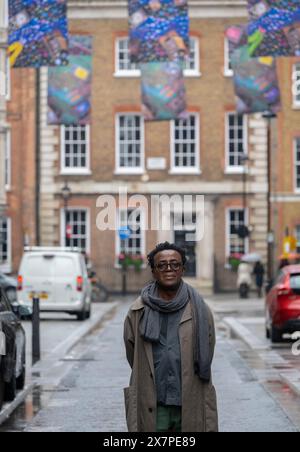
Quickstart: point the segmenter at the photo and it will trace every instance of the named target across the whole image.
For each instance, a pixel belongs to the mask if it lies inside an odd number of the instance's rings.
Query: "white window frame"
[[[296,194],[300,193],[300,185],[298,188],[297,181],[297,167],[299,167],[300,169],[300,159],[298,162],[297,157],[297,146],[298,148],[297,142],[299,142],[299,151],[300,149],[300,137],[294,139],[294,189]]]
[[[127,70],[120,69],[119,60],[119,51],[120,47],[119,46],[121,41],[129,41],[129,37],[118,37],[115,41],[115,70],[114,77],[119,78],[137,78],[141,77],[141,69],[125,69]],[[200,56],[200,43],[199,38],[195,37],[196,36],[191,36],[191,40],[195,45],[195,69],[184,69],[184,77],[201,77],[200,61],[201,57]]]
[[[116,249],[116,260],[115,267],[119,269],[121,266],[118,261],[118,258],[121,253],[121,239],[119,234],[120,224],[121,212],[127,212],[135,209],[133,207],[132,209],[128,208],[127,210],[125,209],[117,209],[117,222],[118,226],[116,232],[115,251]],[[145,218],[145,213],[143,207],[139,207],[141,208],[137,209],[140,213],[141,219],[141,255],[145,260],[146,252],[146,239]],[[145,261],[142,268],[146,268],[147,265]]]
[[[227,208],[225,213],[226,217],[226,229],[225,248],[226,258],[230,257],[231,255],[230,244],[231,246],[230,235],[230,213],[234,211],[244,212],[245,210],[245,220],[246,226],[249,226],[249,210],[247,207],[246,210],[242,207],[230,207],[228,208]],[[249,239],[248,237],[245,241],[245,254],[249,253],[249,249],[250,245]],[[240,239],[241,241],[244,239]]]
[[[0,263],[0,271],[4,273],[11,273],[12,269],[12,223],[11,218],[7,217],[5,217],[5,218],[7,222],[7,261],[4,263]]]
[[[296,109],[300,109],[300,62],[293,64],[292,79],[292,91],[293,103],[293,107]],[[296,98],[299,97],[299,99]]]
[[[61,175],[91,175],[90,162],[90,156],[91,130],[90,125],[80,126],[86,128],[86,166],[77,168],[70,168],[65,166],[65,157],[66,159],[65,148],[66,145],[65,140],[65,132],[68,126],[63,125],[60,127],[60,131],[61,140],[60,138],[61,148],[61,153],[60,151],[61,159]]]
[[[189,40],[195,44],[195,69],[184,69],[184,76],[187,77],[201,77],[201,65],[200,46],[200,39],[194,36],[191,36]]]
[[[60,240],[61,246],[65,247],[66,245],[66,214],[65,216],[66,211],[70,212],[75,211],[82,211],[86,212],[86,229],[87,233],[86,246],[86,252],[89,253],[91,252],[91,212],[89,208],[80,206],[74,206],[70,207],[67,207],[67,209],[63,208],[61,209],[60,218],[61,218],[60,225],[61,225],[60,232]]]
[[[183,174],[184,175],[189,174],[193,175],[193,174],[197,175],[201,174],[200,159],[200,119],[200,115],[197,113],[189,113],[189,116],[194,116],[196,120],[196,128],[195,143],[196,151],[195,149],[196,155],[196,163],[194,167],[184,167],[178,168],[180,167],[175,166],[175,120],[171,121],[170,132],[170,142],[171,164],[171,169],[169,173],[172,175],[179,175]]]
[[[9,23],[8,16],[9,9],[8,6],[8,0],[2,0],[2,1],[0,4],[0,27],[7,28]]]
[[[120,69],[119,60],[119,51],[120,47],[119,46],[121,41],[125,41],[127,40],[129,44],[129,37],[117,37],[115,41],[115,70],[114,77],[119,78],[123,78],[121,77],[128,78],[136,78],[141,77],[141,70],[139,69],[130,69],[124,70]]]
[[[5,157],[4,155],[5,163],[4,168],[5,174],[4,172],[5,184],[5,188],[8,192],[11,188],[12,167],[11,156],[11,131],[9,128],[5,133]]]
[[[116,159],[116,166],[115,175],[143,175],[145,172],[145,122],[143,117],[140,113],[134,112],[123,112],[121,113],[117,113],[115,119],[115,145],[116,153],[115,151]],[[141,166],[139,167],[125,168],[120,166],[120,140],[119,142],[120,132],[119,121],[121,116],[139,116],[141,121],[141,146],[140,144],[141,152]]]
[[[234,72],[233,69],[230,68],[230,54],[229,41],[227,37],[225,35],[224,42],[224,76],[227,77],[232,77],[234,76]]]
[[[230,166],[230,160],[229,145],[230,141],[229,136],[229,116],[238,114],[235,112],[227,112],[225,115],[225,159],[226,163],[225,174],[243,174],[245,170],[245,165],[240,165]],[[243,145],[244,151],[243,155],[247,156],[249,152],[248,147],[248,117],[245,115],[243,115]]]

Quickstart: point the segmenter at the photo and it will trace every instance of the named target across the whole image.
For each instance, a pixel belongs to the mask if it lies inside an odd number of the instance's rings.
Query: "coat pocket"
[[[131,432],[136,432],[138,431],[137,426],[137,397],[136,388],[132,386],[129,387],[124,389],[125,405],[127,423],[128,431]]]

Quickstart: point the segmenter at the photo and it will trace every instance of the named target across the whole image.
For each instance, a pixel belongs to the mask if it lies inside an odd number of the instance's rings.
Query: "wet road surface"
[[[36,389],[10,420],[0,428],[0,431],[57,432],[125,432],[126,427],[123,398],[123,388],[128,386],[130,372],[125,358],[122,335],[123,329],[123,321],[129,307],[127,303],[119,306],[112,318],[108,319],[100,328],[84,339],[60,365],[65,366],[65,375],[58,384],[45,380],[43,385]],[[214,366],[214,379],[218,396],[220,420],[220,430],[224,432],[297,432],[300,428],[300,401],[278,378],[278,372],[240,341],[229,337],[217,314],[218,342]]]

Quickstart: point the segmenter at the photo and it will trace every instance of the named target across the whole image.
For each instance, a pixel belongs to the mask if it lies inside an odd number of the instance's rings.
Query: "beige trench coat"
[[[144,305],[140,297],[132,306],[125,321],[124,336],[127,358],[132,371],[129,387],[124,390],[127,422],[129,432],[156,432],[157,401],[152,344],[144,341],[139,333],[139,324],[144,309]],[[191,304],[189,303],[184,312],[180,324],[179,330],[182,365],[182,432],[218,432],[218,419],[216,393],[212,383],[203,383],[194,372],[193,357],[192,316]],[[213,317],[209,309],[210,335],[210,344],[213,353],[215,346],[215,330]]]

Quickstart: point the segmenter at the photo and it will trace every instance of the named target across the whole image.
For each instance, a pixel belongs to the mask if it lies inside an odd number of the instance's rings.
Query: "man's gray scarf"
[[[195,372],[202,381],[209,382],[211,378],[211,366],[213,357],[211,356],[209,324],[208,311],[206,305],[201,297],[196,290],[184,282],[182,282],[176,296],[172,301],[168,302],[158,297],[158,290],[157,283],[153,282],[144,288],[142,292],[142,299],[145,305],[144,313],[141,321],[140,328],[141,335],[145,341],[155,343],[159,342],[160,334],[160,313],[172,313],[184,308],[190,300],[192,306],[193,330],[194,358],[194,366]]]

